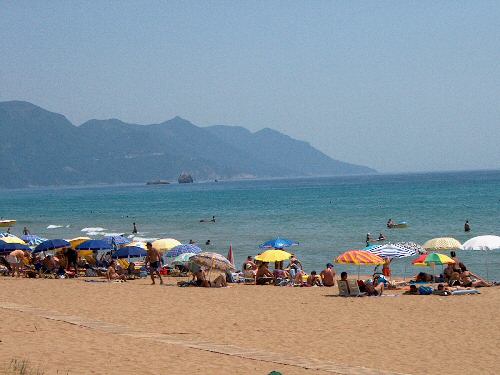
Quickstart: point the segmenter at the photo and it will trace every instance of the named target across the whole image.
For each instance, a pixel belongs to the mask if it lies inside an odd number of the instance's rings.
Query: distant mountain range
[[[296,140],[277,131],[267,128],[254,133],[241,127],[219,125],[207,127],[199,127],[184,119],[177,117],[159,124],[146,125],[128,124],[116,119],[104,120],[90,120],[79,126],[75,126],[62,115],[48,111],[30,103],[21,101],[0,102],[0,174],[0,187],[12,187],[130,183],[140,183],[161,179],[175,181],[181,172],[188,172],[197,180],[280,177],[321,176],[376,173],[374,169],[335,160],[302,141]]]

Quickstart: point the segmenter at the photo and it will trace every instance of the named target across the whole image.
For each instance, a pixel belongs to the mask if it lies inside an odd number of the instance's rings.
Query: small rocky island
[[[193,183],[194,181],[191,175],[183,172],[178,178],[178,183]]]

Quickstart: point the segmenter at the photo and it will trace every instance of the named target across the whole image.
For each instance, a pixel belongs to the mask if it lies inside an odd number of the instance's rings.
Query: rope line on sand
[[[28,313],[50,320],[62,322],[87,328],[92,330],[130,337],[150,340],[173,345],[182,346],[187,348],[252,360],[297,367],[310,370],[319,370],[336,374],[347,375],[405,375],[400,373],[362,367],[349,366],[327,361],[311,358],[300,357],[288,354],[268,352],[264,350],[245,348],[230,344],[219,344],[207,341],[192,341],[178,338],[171,335],[160,333],[151,333],[133,330],[130,327],[107,322],[70,315],[35,307],[7,302],[0,302],[0,308]]]

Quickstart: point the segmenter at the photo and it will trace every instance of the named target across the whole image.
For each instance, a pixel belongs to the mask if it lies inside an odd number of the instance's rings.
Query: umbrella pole
[[[357,278],[359,281],[360,277],[360,265],[358,265],[358,278]]]

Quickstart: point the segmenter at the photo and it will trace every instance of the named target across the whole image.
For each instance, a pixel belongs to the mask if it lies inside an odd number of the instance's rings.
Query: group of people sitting
[[[489,287],[493,285],[493,284],[486,281],[479,276],[469,271],[465,265],[457,256],[455,251],[451,251],[450,256],[454,261],[454,263],[448,263],[442,274],[437,276],[422,272],[416,275],[415,280],[416,282],[439,283],[444,283],[451,287],[462,287],[466,288]]]
[[[274,262],[274,271],[269,270],[269,263],[255,260],[249,255],[243,265],[243,275],[246,280],[254,280],[256,285],[263,285],[272,284],[281,286],[285,285],[302,286],[325,286],[330,287],[335,285],[335,279],[336,273],[333,264],[328,263],[323,271],[318,275],[316,271],[312,271],[309,275],[306,274],[300,261],[294,255],[289,259],[289,264],[284,268],[284,261]]]

